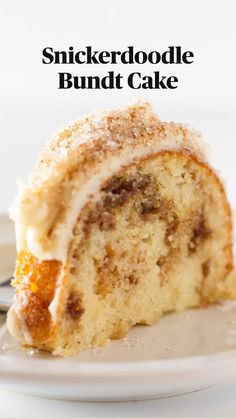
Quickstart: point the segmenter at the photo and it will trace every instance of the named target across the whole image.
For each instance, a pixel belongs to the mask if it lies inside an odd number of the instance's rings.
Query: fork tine
[[[0,279],[0,286],[5,285],[10,285],[10,283],[13,278],[14,277],[7,277],[9,278]]]
[[[7,313],[10,307],[10,305],[4,302],[1,302],[0,300],[0,313]]]

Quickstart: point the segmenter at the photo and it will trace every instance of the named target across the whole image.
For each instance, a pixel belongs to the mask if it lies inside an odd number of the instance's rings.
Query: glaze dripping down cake
[[[190,307],[200,307],[225,299],[234,299],[236,295],[236,284],[228,275],[232,269],[232,228],[231,213],[224,189],[216,174],[207,162],[203,145],[199,135],[181,124],[161,122],[152,112],[149,103],[139,102],[119,110],[110,110],[80,119],[55,136],[36,164],[27,184],[21,190],[12,213],[16,226],[18,254],[13,283],[15,290],[14,302],[8,316],[9,331],[24,344],[50,351],[57,355],[72,356],[85,349],[103,345],[111,339],[122,338],[134,324],[152,325],[158,321],[164,313],[183,310]]]

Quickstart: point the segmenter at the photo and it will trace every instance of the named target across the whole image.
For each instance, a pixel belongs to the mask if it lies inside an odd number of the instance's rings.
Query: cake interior
[[[182,152],[163,152],[141,161],[122,170],[102,185],[98,201],[89,201],[80,214],[74,229],[62,278],[57,293],[58,308],[53,309],[53,300],[56,288],[55,275],[59,276],[60,261],[38,261],[36,258],[31,266],[31,278],[22,288],[22,272],[24,261],[20,263],[15,285],[28,294],[28,303],[24,303],[24,313],[25,323],[33,338],[33,345],[52,350],[56,348],[55,354],[70,355],[88,347],[104,345],[109,339],[122,338],[131,326],[138,324],[150,325],[158,321],[163,314],[172,311],[181,311],[186,308],[203,306],[221,299],[231,298],[230,290],[225,286],[225,279],[232,267],[231,238],[231,220],[229,207],[222,186],[211,169],[191,156]],[[39,292],[46,277],[53,286],[43,300]],[[37,326],[30,307],[38,307],[38,313],[44,306],[45,320],[37,319]],[[32,271],[40,271],[43,262],[47,274],[34,275]],[[54,338],[50,340],[50,333],[53,333],[53,321],[56,326]],[[50,282],[50,264],[55,269]],[[48,335],[43,337],[46,327]]]
[[[104,344],[107,338],[122,338],[131,326],[137,324],[153,324],[165,313],[172,311],[180,311],[188,307],[203,306],[223,298],[230,298],[224,285],[224,279],[232,268],[231,261],[230,213],[223,190],[216,177],[207,167],[186,155],[178,153],[163,153],[154,157],[144,160],[137,166],[132,166],[109,180],[102,188],[100,199],[96,204],[92,202],[85,207],[74,230],[74,238],[70,251],[67,284],[69,294],[64,298],[65,316],[66,321],[61,326],[58,338],[65,349],[79,344],[81,334],[84,347]],[[76,322],[78,329],[74,328]]]

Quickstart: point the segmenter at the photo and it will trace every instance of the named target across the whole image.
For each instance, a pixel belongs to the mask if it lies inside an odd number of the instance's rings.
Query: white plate
[[[115,341],[103,349],[88,351],[73,359],[59,359],[47,354],[31,350],[25,352],[12,340],[7,331],[3,315],[0,336],[0,386],[4,389],[47,397],[82,400],[136,400],[169,396],[201,389],[215,384],[236,375],[236,303],[227,303],[223,305],[195,310],[189,310],[181,314],[166,315],[159,324],[151,327],[139,326],[132,329],[125,340]],[[7,267],[11,265],[12,239],[12,230],[5,217],[0,217],[1,246],[0,257],[0,274],[6,273]],[[4,287],[0,289],[0,299],[9,298],[9,289]]]

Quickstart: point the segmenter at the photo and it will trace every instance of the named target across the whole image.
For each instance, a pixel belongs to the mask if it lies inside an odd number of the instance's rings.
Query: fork
[[[0,300],[0,314],[6,314],[10,308],[10,304],[5,303],[7,302],[1,302]]]
[[[10,283],[13,278],[14,277],[6,277],[8,278],[0,279],[0,286],[5,285],[10,285]]]
[[[6,314],[10,307],[10,304],[6,303],[7,302],[0,301],[0,314]],[[10,285],[10,283],[12,279],[12,277],[7,277],[9,278],[1,279],[0,280],[0,286]]]

